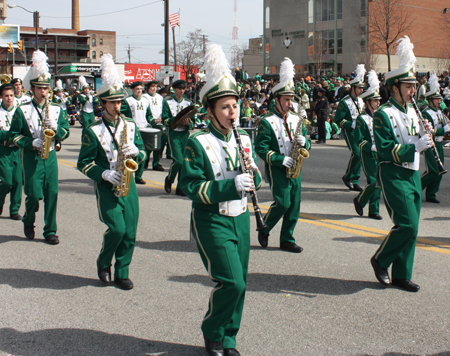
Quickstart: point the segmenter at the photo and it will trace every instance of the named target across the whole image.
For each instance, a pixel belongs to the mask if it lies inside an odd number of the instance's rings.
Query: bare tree
[[[378,0],[370,2],[369,13],[369,31],[370,45],[387,55],[388,59],[388,71],[391,71],[391,52],[395,44],[395,42],[413,26],[414,19],[411,15],[411,12],[401,5],[402,0]]]
[[[232,58],[231,63],[231,67],[234,68],[241,68],[243,65],[244,52],[248,50],[248,46],[247,44],[244,44],[239,46],[234,47],[236,46],[231,47],[231,49],[232,53],[235,48],[236,50],[237,55],[235,59]]]
[[[177,64],[186,74],[186,78],[191,75],[199,68],[203,65],[204,57],[205,52],[208,41],[207,37],[202,34],[200,29],[195,31],[187,33],[186,39],[176,44],[176,48]],[[174,53],[172,45],[170,48],[170,63],[174,65]],[[164,49],[158,53],[163,54],[165,53]]]
[[[327,49],[325,45],[325,40],[322,35],[322,32],[318,31],[315,33],[316,39],[315,37],[314,50],[314,60],[316,72],[316,76],[320,77],[321,71],[326,54]]]
[[[443,73],[445,71],[449,72],[450,68],[450,49],[444,46],[436,50],[435,53],[438,57],[433,58],[432,62],[435,69],[438,75]]]

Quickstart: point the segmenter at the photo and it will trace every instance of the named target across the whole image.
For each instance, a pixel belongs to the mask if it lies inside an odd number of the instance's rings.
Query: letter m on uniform
[[[143,105],[143,103],[139,102],[137,102],[136,107],[137,110],[144,110]]]
[[[233,158],[232,156],[228,149],[228,147],[224,146],[223,148],[227,155],[227,157],[225,158],[227,165],[227,171],[236,171],[240,166],[240,162],[239,158],[238,149],[239,148],[235,147],[235,155]]]

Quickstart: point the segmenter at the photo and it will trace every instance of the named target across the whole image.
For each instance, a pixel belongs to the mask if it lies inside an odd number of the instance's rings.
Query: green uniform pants
[[[369,209],[369,214],[379,214],[379,207],[381,192],[381,187],[376,187],[376,180],[378,165],[376,160],[372,153],[369,154],[365,152],[362,152],[361,160],[363,169],[367,179],[367,185],[364,190],[359,193],[357,197],[358,201],[361,205],[363,209],[370,200]]]
[[[393,227],[378,249],[374,257],[383,268],[388,268],[392,263],[392,277],[402,279],[411,279],[413,267],[416,241],[418,232],[422,197],[419,172],[403,168],[390,163],[380,163],[380,179],[383,195],[388,212],[394,224]]]
[[[431,149],[427,149],[424,154],[425,158],[425,162],[427,170],[424,173],[421,178],[422,190],[426,188],[426,199],[436,199],[436,193],[439,191],[440,183],[442,179],[442,175],[439,174],[438,166],[437,165],[436,160]],[[444,151],[442,142],[435,142],[436,149],[440,158],[442,163],[444,164]]]
[[[56,153],[54,150],[50,152],[48,159],[44,160],[38,157],[35,151],[23,150],[23,163],[25,182],[24,191],[26,196],[25,205],[25,213],[22,220],[25,225],[30,226],[35,224],[36,213],[39,209],[39,201],[43,199],[44,203],[44,224],[43,236],[46,237],[50,235],[56,234],[57,228],[56,218],[58,190],[58,167]]]
[[[351,153],[351,155],[346,172],[343,179],[351,181],[355,184],[359,184],[360,173],[361,167],[361,154],[359,146],[354,137],[354,130],[349,130],[343,129],[344,138],[349,149]]]
[[[287,242],[295,242],[293,235],[294,230],[299,218],[301,198],[301,175],[296,179],[290,179],[286,178],[286,169],[272,166],[266,164],[266,171],[268,176],[269,183],[274,201],[271,205],[267,214],[265,215],[264,220],[268,227],[263,231],[267,235],[282,217],[283,219],[280,237],[280,243]]]
[[[84,129],[89,126],[93,121],[94,123],[95,117],[94,112],[90,113],[87,113],[83,111],[81,111],[81,115],[83,123],[83,129]]]
[[[135,173],[135,179],[142,179],[144,170],[145,170],[146,163],[147,159],[146,159],[139,163],[137,171]],[[146,157],[149,157],[152,152],[156,152],[154,151],[149,151],[145,150],[146,154]]]
[[[236,348],[236,336],[239,331],[243,308],[247,281],[250,244],[250,223],[248,211],[236,217],[228,217],[204,210],[193,209],[191,215],[191,224],[201,258],[210,278],[216,285],[210,296],[208,309],[201,327],[203,333],[210,341],[223,342],[223,348]]]
[[[187,141],[189,137],[189,130],[183,131],[177,131],[169,130],[169,143],[172,154],[173,159],[168,176],[171,183],[174,183],[177,174],[181,174],[181,170],[183,162],[184,156],[184,149]]]
[[[108,228],[104,234],[102,248],[99,255],[99,263],[101,268],[106,268],[110,266],[115,255],[114,275],[116,278],[125,279],[129,277],[129,269],[135,245],[139,213],[139,205],[136,187],[134,180],[131,180],[130,189],[128,196],[121,198],[117,198],[112,191],[112,184],[103,181],[101,184],[95,184],[95,188],[99,217],[102,222],[106,224]]]
[[[6,196],[10,192],[10,216],[18,213],[22,199],[22,187],[23,177],[21,155],[21,149],[18,147],[10,147],[0,146],[0,207],[4,205]]]

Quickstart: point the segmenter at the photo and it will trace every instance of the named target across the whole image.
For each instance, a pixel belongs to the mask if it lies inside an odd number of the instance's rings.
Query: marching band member
[[[143,95],[150,103],[151,114],[152,116],[151,122],[153,127],[157,127],[162,130],[161,141],[161,150],[155,151],[153,153],[153,162],[152,166],[154,171],[164,171],[164,169],[160,163],[159,163],[165,146],[167,145],[166,154],[166,158],[168,158],[172,155],[170,153],[170,148],[168,144],[168,139],[167,128],[164,122],[171,117],[171,110],[167,102],[157,91],[157,81],[151,81],[147,83],[147,93]],[[146,161],[149,162],[149,156]]]
[[[69,135],[69,128],[67,116],[60,106],[50,102],[47,98],[50,86],[51,75],[48,68],[47,57],[43,52],[38,50],[33,53],[32,59],[33,63],[30,82],[34,96],[31,102],[22,105],[16,109],[11,126],[11,139],[16,146],[23,148],[23,166],[25,182],[24,190],[26,195],[25,207],[26,211],[23,219],[25,236],[29,239],[34,239],[35,235],[34,225],[36,214],[39,208],[39,201],[44,199],[44,238],[50,244],[59,244],[56,219],[58,188],[58,166],[55,149],[55,143],[65,140]],[[43,129],[51,129],[54,133],[48,152],[48,159],[42,158],[44,141]]]
[[[90,92],[91,89],[84,76],[79,76],[79,83],[81,86],[83,92],[78,96],[78,100],[82,107],[80,111],[81,111],[81,116],[82,120],[83,128],[84,129],[90,125],[95,119],[94,109],[94,105],[100,104],[99,103],[97,96],[93,96]]]
[[[9,210],[11,219],[20,221],[23,217],[18,214],[22,199],[22,187],[23,177],[21,155],[21,149],[13,144],[10,138],[10,131],[12,119],[16,109],[14,105],[15,100],[13,84],[5,84],[0,87],[0,95],[2,99],[0,110],[0,215],[2,214],[6,196],[10,192],[10,206]]]
[[[351,155],[347,170],[342,179],[345,185],[351,190],[358,191],[363,191],[359,184],[361,165],[360,150],[354,136],[355,132],[356,122],[357,117],[363,112],[364,103],[360,96],[364,90],[364,76],[365,72],[364,64],[358,64],[356,70],[356,77],[348,83],[351,85],[351,92],[340,101],[337,108],[334,120],[342,129],[347,146],[351,153]]]
[[[444,118],[444,114],[441,109],[440,105],[442,101],[442,97],[440,94],[440,88],[439,79],[434,72],[430,77],[428,82],[431,90],[424,94],[429,104],[429,105],[423,112],[423,116],[431,123],[434,129],[434,142],[438,153],[442,163],[444,163],[444,159],[443,138],[446,133],[450,131],[450,123]],[[426,202],[440,203],[435,194],[439,191],[440,184],[442,177],[439,172],[435,158],[431,150],[426,150],[424,153],[426,166],[427,170],[423,174],[421,178],[422,190],[426,189]]]
[[[380,105],[381,96],[379,94],[379,82],[378,77],[375,71],[371,70],[368,76],[368,81],[370,86],[367,91],[363,93],[360,97],[365,103],[365,112],[358,116],[355,129],[354,138],[360,149],[362,166],[367,179],[367,185],[353,200],[356,212],[361,216],[363,215],[363,209],[369,202],[369,218],[380,220],[383,218],[379,215],[379,205],[381,193],[381,188],[377,186],[376,181],[378,165],[377,160],[375,143],[373,137],[373,115]]]
[[[14,87],[14,96],[15,94],[14,106],[17,107],[22,104],[31,102],[31,96],[25,93],[23,93],[23,84],[22,79],[18,78],[14,78],[11,82],[11,83]]]
[[[244,302],[248,270],[250,243],[250,225],[245,192],[259,188],[261,177],[255,163],[256,159],[250,138],[244,131],[239,131],[248,157],[246,163],[256,171],[255,177],[247,173],[242,175],[236,140],[231,127],[236,122],[238,109],[236,83],[231,73],[221,46],[212,43],[208,48],[204,65],[208,79],[200,94],[203,103],[212,119],[209,127],[195,134],[187,141],[181,177],[179,182],[183,190],[192,201],[191,230],[196,240],[200,255],[210,277],[217,285],[212,292],[209,301],[209,307],[201,327],[205,341],[205,347],[208,355],[221,356],[241,355],[236,349],[236,336],[239,330]]]
[[[138,129],[145,128],[150,126],[150,120],[151,116],[150,103],[142,94],[143,88],[142,82],[136,81],[131,84],[130,87],[133,92],[133,95],[126,98],[122,101],[121,112],[123,114],[127,117],[132,118],[138,128]],[[138,184],[146,184],[142,178],[145,167],[145,161],[139,164],[139,168],[136,172],[135,181]],[[146,156],[150,155],[151,151],[146,151]]]
[[[183,154],[187,139],[189,138],[189,130],[194,128],[192,120],[186,119],[182,126],[172,130],[171,123],[173,119],[179,112],[193,104],[183,96],[186,89],[186,82],[183,80],[177,80],[172,85],[174,92],[174,96],[166,96],[165,98],[171,110],[171,115],[172,117],[166,120],[168,128],[168,138],[173,160],[168,175],[165,179],[164,187],[166,192],[170,194],[172,185],[180,171],[183,163]],[[181,196],[185,196],[184,192],[177,185],[176,194]]]
[[[263,248],[267,248],[269,233],[278,222],[283,219],[280,237],[280,249],[300,254],[303,249],[295,243],[293,233],[299,217],[301,198],[301,173],[296,179],[286,178],[286,169],[297,165],[296,160],[289,156],[294,139],[301,146],[309,150],[311,146],[310,140],[306,140],[307,128],[302,122],[301,133],[296,132],[301,118],[290,111],[294,94],[294,87],[293,78],[295,73],[294,66],[288,57],[281,63],[280,74],[280,83],[273,88],[276,106],[269,115],[262,118],[258,126],[258,135],[256,136],[255,149],[259,157],[265,161],[266,172],[274,201],[264,219],[268,227],[258,233],[258,241]]]
[[[134,157],[138,165],[145,160],[145,153],[142,140],[136,125],[131,118],[126,118],[120,114],[121,103],[125,96],[118,70],[110,54],[105,54],[101,59],[102,85],[98,92],[104,111],[103,119],[94,122],[84,130],[81,148],[79,154],[77,168],[94,182],[99,218],[108,228],[103,237],[103,243],[97,262],[97,271],[99,279],[103,282],[108,284],[111,280],[111,262],[115,255],[114,276],[114,283],[123,290],[133,289],[133,284],[129,277],[129,269],[135,245],[139,211],[138,195],[134,179],[129,180],[129,195],[117,197],[113,189],[120,188],[123,175],[119,171],[124,167],[119,165],[118,159],[123,154],[125,158]],[[126,142],[122,140],[126,137]]]
[[[418,231],[422,197],[422,193],[419,170],[420,158],[420,153],[433,145],[432,137],[423,131],[416,113],[411,103],[415,90],[416,79],[414,71],[416,59],[413,52],[413,45],[407,36],[398,41],[397,54],[399,61],[399,68],[386,73],[386,84],[391,87],[392,95],[388,102],[382,106],[375,112],[373,121],[374,129],[374,136],[379,162],[379,178],[386,207],[394,225],[372,258],[371,263],[377,279],[384,285],[391,284],[412,292],[417,292],[420,287],[411,281],[414,260],[415,248]],[[392,264],[392,283],[388,273],[388,269]],[[432,124],[426,123],[428,129]]]

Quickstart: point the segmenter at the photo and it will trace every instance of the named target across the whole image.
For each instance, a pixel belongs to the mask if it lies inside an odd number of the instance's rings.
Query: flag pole
[[[173,40],[174,54],[174,71],[177,72],[177,65],[176,42],[175,30],[175,26],[172,27],[173,36]]]

